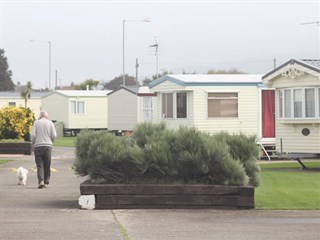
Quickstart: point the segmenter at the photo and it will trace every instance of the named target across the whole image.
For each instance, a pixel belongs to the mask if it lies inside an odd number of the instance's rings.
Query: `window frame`
[[[308,120],[319,119],[320,117],[320,87],[293,87],[291,88],[287,88],[279,89],[278,103],[279,111],[279,118],[283,120]],[[313,109],[312,107],[313,113],[310,114],[314,116],[308,117],[307,111],[308,109],[306,104],[307,104],[306,98],[307,94],[306,95],[307,90],[309,90],[312,89],[313,91]],[[295,92],[298,92],[296,91],[301,91],[301,111],[302,111],[301,115],[297,116],[295,112]],[[286,114],[287,110],[289,113],[289,110],[290,110],[290,114]],[[288,101],[287,98],[291,98]],[[287,97],[286,95],[285,93],[287,93]],[[288,107],[291,109],[287,109]]]
[[[142,121],[145,122],[152,122],[153,118],[153,100],[151,96],[143,96],[142,99]],[[148,105],[144,103],[146,103],[145,100],[148,100],[149,106],[145,106]],[[150,118],[148,118],[145,116],[150,116]]]
[[[279,105],[279,117],[282,118],[283,118],[284,114],[284,108],[283,110],[284,102],[284,93],[283,91],[279,91],[279,97],[278,95]]]
[[[293,103],[293,117],[296,118],[301,119],[303,116],[303,112],[305,112],[304,108],[304,104],[303,97],[304,99],[304,94],[303,90],[299,88],[294,88],[292,94],[293,92],[293,99],[292,97]]]
[[[74,115],[84,115],[85,113],[85,101],[79,100],[70,100],[70,113]],[[79,108],[79,104],[83,103],[81,104],[83,104],[83,112],[79,112],[80,106]]]
[[[161,95],[161,118],[165,120],[176,119],[182,120],[183,119],[188,119],[188,91],[175,91],[171,92],[162,92]],[[171,116],[167,117],[165,115],[163,105],[165,100],[164,99],[168,94],[172,94],[172,118]],[[177,95],[179,94],[185,94],[185,117],[178,117],[178,102],[177,104],[178,99]],[[167,102],[166,103],[167,105]]]
[[[239,91],[231,91],[225,90],[227,91],[209,91],[206,93],[206,97],[207,109],[206,107],[207,114],[207,118],[210,119],[238,119],[240,114],[239,108]],[[213,100],[215,99],[220,100],[218,99],[225,100],[236,100],[237,108],[237,116],[209,116],[209,100]],[[236,94],[236,97],[209,97],[209,93],[210,95],[211,93],[222,94]]]
[[[161,113],[162,119],[174,119],[174,92],[163,92],[165,93],[161,93]],[[172,116],[166,116],[169,115],[168,112],[169,107],[168,106],[168,96],[169,94],[172,95]],[[165,108],[164,106],[165,104]]]

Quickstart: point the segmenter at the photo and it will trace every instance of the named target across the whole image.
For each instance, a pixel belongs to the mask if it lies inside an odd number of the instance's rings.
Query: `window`
[[[185,92],[175,92],[173,93],[162,93],[162,117],[165,118],[187,118],[187,93]]]
[[[176,98],[177,106],[177,118],[186,118],[187,116],[187,95],[184,91],[184,93],[178,93],[176,94],[177,100]]]
[[[145,122],[152,121],[152,97],[143,97],[143,105],[142,109],[143,113],[143,121]]]
[[[279,91],[279,114],[280,118],[292,119],[297,119],[320,118],[320,88],[306,87],[308,88],[300,88],[284,89]],[[317,104],[319,105],[317,108]]]
[[[211,118],[232,117],[238,117],[238,93],[208,93],[208,117]]]
[[[306,118],[314,118],[315,116],[315,89],[313,88],[309,89],[305,89],[305,110]]]
[[[77,113],[76,102],[77,101],[71,101],[71,112],[72,114],[76,114]]]
[[[74,114],[84,114],[84,102],[82,101],[71,101],[71,113]]]
[[[300,89],[295,89],[294,92],[294,117],[297,118],[302,118],[302,90]]]
[[[163,118],[173,118],[173,93],[163,93],[162,96],[162,114]]]
[[[16,106],[16,102],[9,102],[9,104],[7,105],[15,107]]]
[[[284,93],[284,109],[285,109],[284,113],[284,117],[286,118],[290,118],[291,116],[291,90],[285,90]]]

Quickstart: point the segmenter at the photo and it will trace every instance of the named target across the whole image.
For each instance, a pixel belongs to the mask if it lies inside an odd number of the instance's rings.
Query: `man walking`
[[[41,111],[39,119],[35,121],[31,132],[31,139],[34,149],[35,160],[37,168],[38,186],[39,189],[50,186],[49,184],[51,169],[50,171],[51,161],[52,144],[56,136],[56,131],[52,121],[48,120],[48,115],[46,111]]]

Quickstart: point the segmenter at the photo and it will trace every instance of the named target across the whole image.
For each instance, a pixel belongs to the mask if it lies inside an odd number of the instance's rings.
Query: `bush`
[[[213,136],[203,133],[193,128],[180,127],[178,130],[168,130],[163,123],[158,125],[147,123],[137,125],[131,138],[123,137],[118,137],[106,132],[98,132],[84,131],[78,136],[76,144],[76,153],[77,157],[74,166],[76,172],[81,175],[89,175],[92,181],[98,183],[173,183],[243,185],[250,184],[256,186],[259,184],[259,169],[255,161],[256,148],[252,137],[248,137],[244,135],[230,135],[225,133],[221,133]],[[245,152],[244,157],[241,152]]]
[[[133,137],[135,140],[138,146],[143,148],[150,140],[152,138],[155,136],[159,136],[160,135],[165,131],[167,131],[166,127],[164,123],[157,124],[153,124],[149,122],[146,123],[138,124],[133,131]]]
[[[140,148],[135,145],[130,146],[130,142],[125,138],[117,137],[107,132],[95,132],[87,130],[88,131],[82,131],[77,138],[76,143],[76,153],[77,159],[74,165],[74,168],[77,173],[82,176],[89,175],[92,181],[96,183],[129,183],[135,181],[139,176],[142,168],[141,166],[141,162],[143,158]]]
[[[229,149],[228,145],[224,142],[217,139],[213,137],[208,137],[206,140],[205,147],[206,151],[203,157],[204,157],[205,161],[208,166],[208,180],[210,180],[210,183],[216,184],[233,185],[248,185],[248,178],[245,173],[243,165],[237,160],[232,158]]]
[[[175,166],[179,174],[179,178],[183,179],[184,182],[188,182],[193,183],[202,182],[204,178],[206,178],[208,174],[208,168],[207,163],[204,156],[206,150],[205,147],[205,137],[206,135],[200,132],[193,128],[181,127],[174,133],[174,138],[171,149],[174,158],[176,163]]]
[[[79,135],[76,140],[76,157],[77,161],[75,161],[74,166],[75,171],[81,176],[85,176],[89,174],[90,163],[90,159],[88,154],[89,146],[92,140],[96,135],[96,133],[92,131],[87,130],[83,130]]]
[[[249,178],[249,182],[251,185],[258,186],[260,182],[259,174],[260,170],[259,165],[255,163],[259,155],[259,148],[256,142],[256,136],[247,136],[241,133],[232,135],[222,132],[214,136],[222,141],[225,141],[229,147],[230,153],[233,159],[239,160],[243,165],[247,175]]]
[[[96,179],[100,182],[123,183],[128,183],[133,176],[131,175],[136,173],[134,162],[130,160],[129,148],[126,145],[125,138],[119,138],[111,134],[107,133],[99,133],[94,137],[89,146],[88,153],[91,165],[90,174],[91,179]]]
[[[29,108],[17,107],[7,107],[0,109],[0,139],[19,139],[21,140],[30,141],[30,134],[34,120],[34,115],[30,109]]]

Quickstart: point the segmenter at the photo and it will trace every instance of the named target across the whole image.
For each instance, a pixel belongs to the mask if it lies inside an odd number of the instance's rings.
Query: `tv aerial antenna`
[[[155,43],[149,46],[150,47],[151,47],[155,48],[156,64],[156,74],[158,80],[159,77],[159,67],[158,52],[159,45],[155,36]]]
[[[318,26],[319,28],[320,26],[320,21],[316,21],[312,22],[309,22],[301,23],[301,25],[305,25],[314,24]]]

